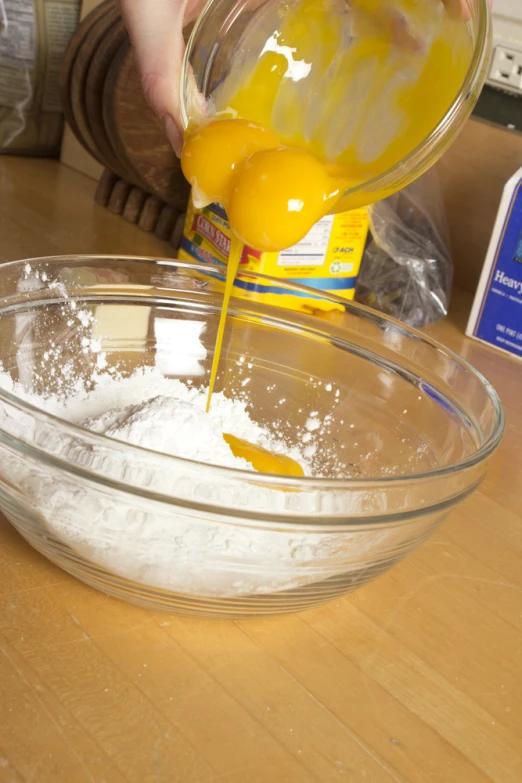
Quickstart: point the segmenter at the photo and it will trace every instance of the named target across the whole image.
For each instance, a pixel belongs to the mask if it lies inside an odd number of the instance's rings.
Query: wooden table
[[[470,297],[455,294],[452,315],[431,331],[477,366],[497,387],[508,413],[508,427],[504,443],[481,489],[454,512],[438,533],[391,573],[337,603],[294,617],[237,622],[207,621],[147,612],[97,593],[59,570],[29,548],[4,520],[0,520],[0,783],[122,783],[268,783],[351,782],[360,783],[516,783],[522,782],[522,457],[522,364],[462,337]],[[93,182],[53,162],[0,158],[0,259],[78,251],[163,254],[167,246],[92,204]]]

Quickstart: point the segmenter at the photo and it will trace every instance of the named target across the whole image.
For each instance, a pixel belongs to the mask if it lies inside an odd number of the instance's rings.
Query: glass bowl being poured
[[[420,0],[414,4],[405,0],[316,0],[209,0],[193,29],[186,49],[181,80],[181,108],[183,125],[189,130],[215,117],[233,117],[253,121],[276,133],[284,145],[300,147],[313,153],[333,175],[347,182],[343,197],[333,208],[338,212],[373,203],[408,185],[436,162],[452,142],[473,109],[485,81],[491,49],[491,22],[487,0],[463,0],[467,8],[466,19],[452,17],[442,0]]]
[[[138,404],[180,381],[195,389],[207,387],[223,296],[215,289],[214,268],[152,258],[74,256],[7,263],[0,266],[0,509],[29,543],[56,564],[99,590],[147,607],[206,615],[241,616],[300,611],[342,595],[381,575],[417,547],[480,483],[503,434],[504,416],[496,392],[469,364],[433,340],[375,312],[333,296],[322,297],[338,307],[336,312],[308,314],[233,297],[216,390],[229,398],[245,400],[251,420],[283,440],[289,449],[306,448],[308,467],[304,478],[261,473],[170,456],[81,426],[84,417],[121,407],[124,398]],[[286,296],[318,296],[313,290],[278,281]],[[270,278],[243,272],[242,281],[252,289]]]

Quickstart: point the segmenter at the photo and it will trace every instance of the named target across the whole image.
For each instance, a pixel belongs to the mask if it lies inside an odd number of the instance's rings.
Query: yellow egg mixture
[[[187,133],[182,154],[183,172],[192,186],[192,198],[197,207],[219,202],[227,212],[232,234],[223,304],[212,366],[207,405],[208,411],[217,373],[230,298],[244,243],[262,251],[281,251],[299,242],[322,216],[362,206],[390,195],[393,190],[365,190],[364,184],[392,168],[416,148],[439,123],[459,91],[471,60],[472,43],[466,24],[451,17],[437,0],[353,0],[349,11],[343,0],[299,0],[293,3],[269,3],[258,12],[244,34],[231,70],[212,94],[216,116],[211,120],[196,119]],[[226,435],[234,455],[246,458],[256,470],[302,476],[302,468],[294,461]]]

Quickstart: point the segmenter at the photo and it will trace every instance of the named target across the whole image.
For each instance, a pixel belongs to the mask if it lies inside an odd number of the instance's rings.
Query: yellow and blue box
[[[328,310],[337,309],[334,303],[322,299],[321,294],[331,293],[349,300],[353,298],[369,230],[369,219],[365,208],[335,215],[329,215],[320,220],[298,244],[282,252],[259,252],[247,246],[244,247],[238,274],[234,286],[234,295],[297,310]],[[225,211],[218,205],[214,204],[202,209],[195,208],[190,201],[187,212],[182,241],[177,257],[186,261],[225,267],[228,261],[231,232]],[[270,276],[285,282],[301,284],[318,290],[317,296],[289,294],[288,288],[259,281],[255,282],[241,277],[241,272],[253,272]],[[218,290],[223,290],[226,272],[223,267],[224,272],[212,275],[216,281]]]

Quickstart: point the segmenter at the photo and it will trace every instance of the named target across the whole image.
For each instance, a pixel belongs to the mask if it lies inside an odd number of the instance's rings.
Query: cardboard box
[[[522,357],[522,168],[509,181],[505,187],[486,259],[466,331],[467,335],[515,356]]]
[[[300,243],[280,253],[262,253],[245,246],[234,288],[235,295],[292,309],[307,310],[321,310],[341,309],[321,298],[321,294],[331,293],[346,299],[353,299],[357,280],[369,230],[369,218],[365,208],[336,215],[329,215],[319,221]],[[180,259],[201,264],[212,264],[223,268],[223,273],[212,274],[218,290],[223,290],[230,247],[230,229],[225,212],[220,206],[214,204],[202,209],[197,209],[190,203],[187,211],[183,236],[178,255]],[[289,282],[307,286],[319,290],[316,297],[289,294],[287,288],[263,282],[253,283],[241,278],[241,272],[254,272]]]

